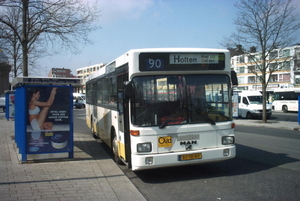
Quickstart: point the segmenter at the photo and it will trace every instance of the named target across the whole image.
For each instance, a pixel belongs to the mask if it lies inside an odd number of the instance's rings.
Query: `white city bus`
[[[272,106],[274,110],[280,110],[284,112],[293,111],[298,111],[298,97],[300,94],[300,88],[285,88],[283,89],[279,89],[275,90],[274,89]]]
[[[140,170],[154,168],[219,161],[234,158],[236,154],[234,130],[235,125],[232,119],[231,85],[237,83],[236,74],[230,71],[230,58],[229,51],[217,49],[183,48],[160,48],[156,49],[139,49],[131,50],[111,62],[89,77],[89,81],[86,84],[86,120],[94,135],[101,138],[113,151],[116,162],[125,164],[133,170]],[[197,87],[201,87],[204,94],[200,98],[205,99],[206,108],[199,109],[192,101]]]

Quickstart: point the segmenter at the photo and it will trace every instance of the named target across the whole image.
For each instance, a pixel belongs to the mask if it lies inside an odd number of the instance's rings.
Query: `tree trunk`
[[[267,123],[266,107],[267,99],[267,95],[266,90],[267,86],[266,83],[263,83],[262,86],[263,98],[262,102],[263,106],[263,110],[262,121],[263,123]]]
[[[23,5],[22,22],[22,42],[21,40],[22,48],[23,66],[23,76],[28,76],[28,49],[27,44],[28,46],[27,29],[27,22],[28,8],[29,0],[22,0]]]

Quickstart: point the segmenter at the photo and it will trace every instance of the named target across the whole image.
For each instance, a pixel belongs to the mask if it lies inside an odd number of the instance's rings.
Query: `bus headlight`
[[[222,139],[222,144],[225,145],[234,144],[234,139],[235,141],[234,136],[223,136]]]
[[[138,144],[137,145],[137,152],[151,152],[152,151],[152,147],[151,143],[140,143]]]

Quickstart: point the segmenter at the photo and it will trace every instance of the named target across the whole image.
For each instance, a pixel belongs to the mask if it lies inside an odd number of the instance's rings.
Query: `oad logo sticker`
[[[159,137],[158,140],[158,147],[171,147],[172,145],[172,138],[171,136],[168,136],[164,137]]]

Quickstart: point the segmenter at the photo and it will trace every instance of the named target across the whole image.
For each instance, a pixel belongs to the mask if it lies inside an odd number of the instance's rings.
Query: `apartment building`
[[[100,63],[98,64],[97,64],[81,68],[77,69],[77,76],[78,78],[82,78],[84,79],[88,77],[88,76],[101,68],[105,65],[104,63]]]
[[[71,74],[71,70],[70,69],[60,68],[52,68],[48,74],[48,77],[67,77],[65,78],[75,77]]]
[[[298,44],[282,49],[275,49],[272,51],[267,59],[272,60],[269,67],[279,69],[272,73],[270,80],[267,87],[267,91],[272,91],[279,88],[300,88],[300,44]],[[256,52],[254,47],[250,50],[251,54],[243,54],[243,52],[237,50],[241,50],[241,46],[237,46],[237,49],[230,49],[231,54],[231,67],[237,74],[239,83],[238,90],[247,90],[251,91],[262,90],[262,86],[259,80],[260,73],[259,68],[261,57],[261,52]],[[257,71],[257,75],[251,72]],[[267,76],[271,76],[268,73]]]
[[[98,64],[97,64],[81,68],[77,69],[77,76],[78,78],[82,78],[83,80],[83,84],[85,85],[86,82],[86,78],[91,74],[95,72],[107,64],[104,63],[100,63]],[[85,93],[85,87],[84,87],[82,93]]]

